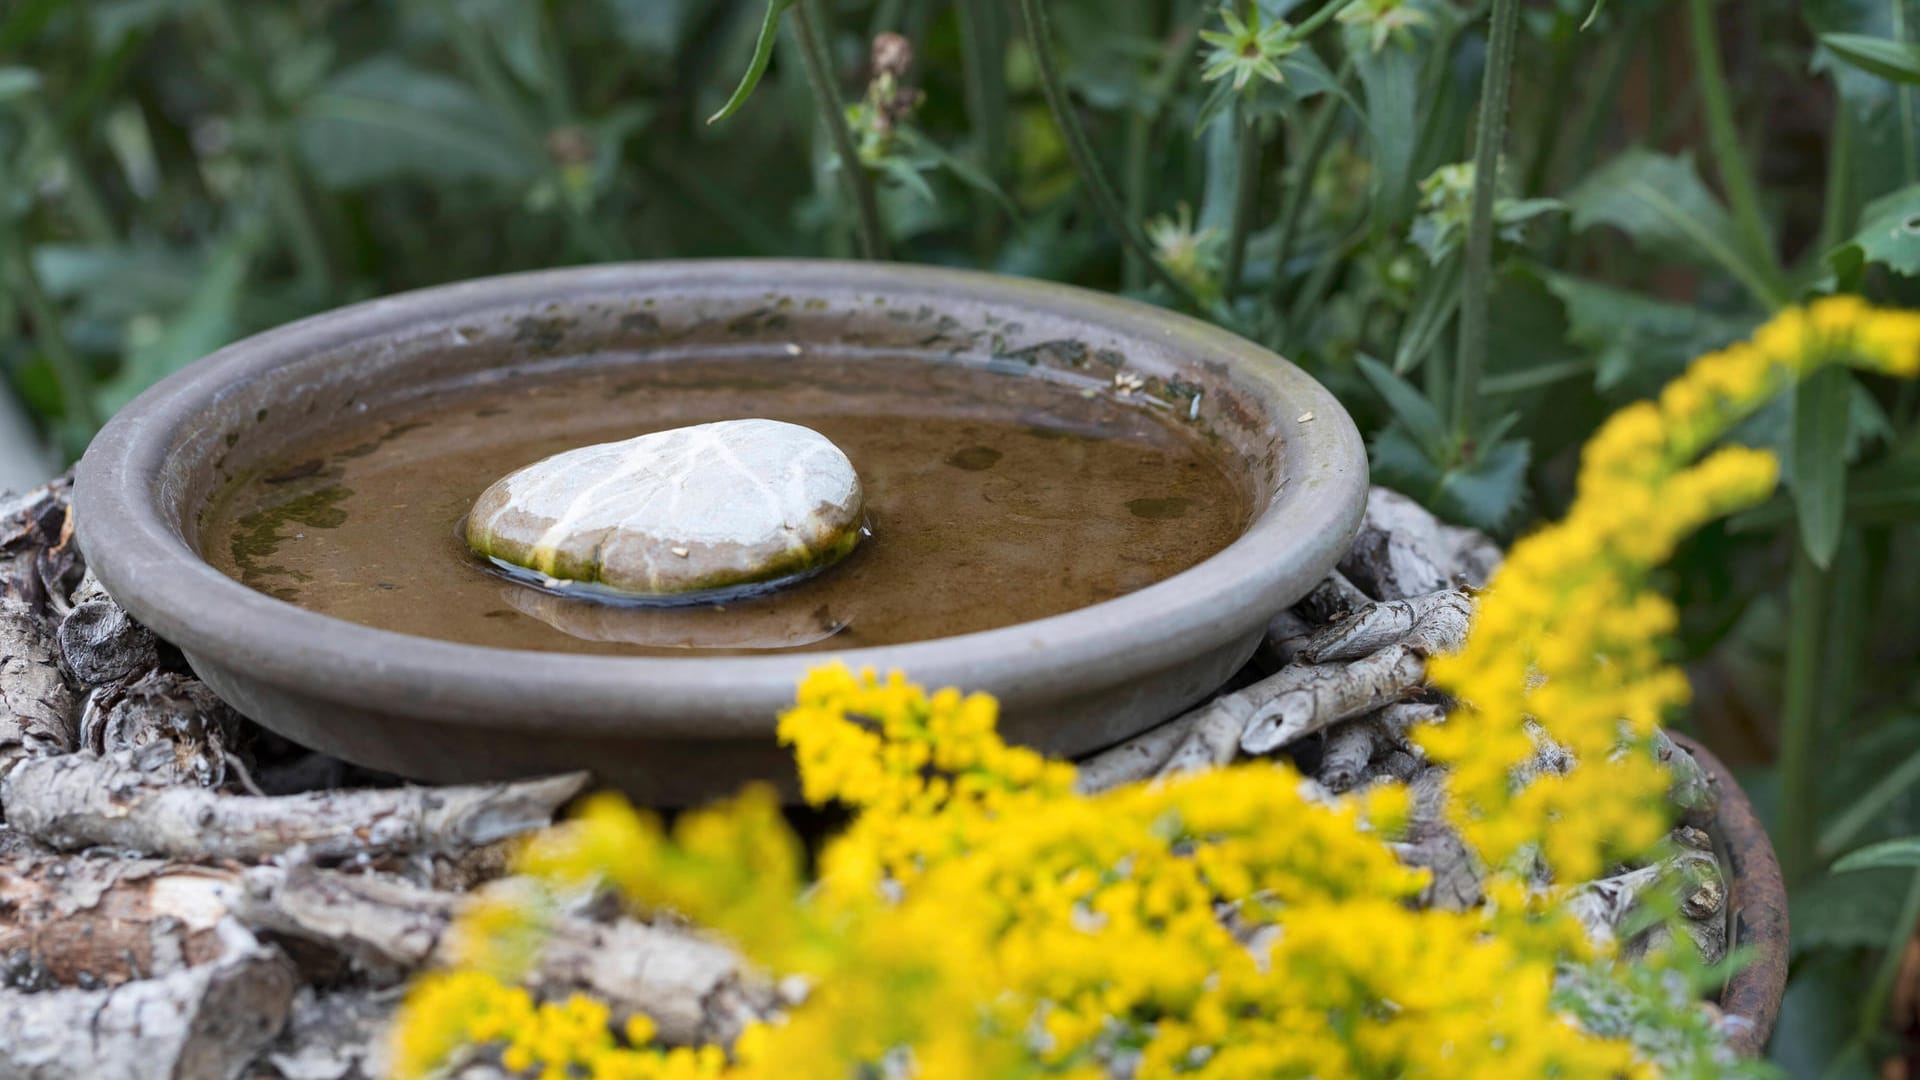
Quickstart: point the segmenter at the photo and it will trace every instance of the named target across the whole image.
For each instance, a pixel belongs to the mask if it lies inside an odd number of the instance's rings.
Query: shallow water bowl
[[[1193,319],[1083,290],[1010,278],[909,266],[799,261],[712,261],[595,267],[486,279],[364,303],[267,332],[221,350],[142,394],[99,434],[81,462],[76,488],[79,539],[100,580],[134,615],[183,649],[199,675],[247,715],[294,740],[352,761],[422,780],[458,781],[583,767],[655,804],[688,804],[751,780],[791,776],[773,726],[806,668],[830,659],[998,695],[1008,736],[1061,756],[1092,752],[1178,713],[1216,688],[1248,659],[1271,615],[1307,592],[1334,564],[1358,526],[1368,482],[1363,444],[1345,411],[1318,383],[1276,355]],[[432,430],[437,447],[544,415],[541,452],[600,439],[625,399],[653,425],[797,410],[788,386],[810,386],[810,413],[864,468],[860,440],[879,429],[915,432],[974,421],[1061,440],[1062,448],[1107,445],[1086,425],[1115,422],[1177,433],[1209,466],[1176,477],[1143,449],[1148,492],[1126,504],[1148,523],[1179,516],[1183,486],[1203,471],[1238,500],[1230,532],[1160,580],[1105,573],[1130,553],[1074,546],[1050,552],[1062,580],[1097,581],[1092,603],[1009,625],[967,592],[1027,600],[987,568],[955,566],[937,550],[911,556],[907,589],[869,598],[851,619],[823,604],[818,621],[798,634],[775,617],[719,616],[728,631],[711,640],[677,640],[650,621],[521,592],[466,560],[453,530],[463,505],[498,474],[458,476],[425,507],[374,507],[390,488],[361,478],[357,503],[337,503],[361,457],[391,446],[401,468],[429,474],[438,458],[406,459],[416,425],[393,418],[494,400]],[[1033,489],[991,473],[993,454],[963,446],[940,462],[868,485],[876,535],[816,587],[843,587],[908,550],[908,515],[891,517],[887,491],[967,489],[1029,527],[1054,519],[1065,538],[1090,512],[1001,505]],[[390,511],[437,523],[425,539],[395,533],[355,572],[278,561]],[[951,636],[902,622],[892,643],[868,645],[860,633],[917,601],[952,610]],[[548,387],[607,386],[581,406],[581,431],[556,430]],[[235,525],[221,517],[247,487],[285,485],[281,508]],[[455,624],[451,640],[379,627],[430,614]],[[342,593],[346,619],[300,606],[308,586]],[[474,588],[508,590],[476,620],[461,616]],[[870,390],[882,418],[839,416]],[[516,625],[539,647],[501,648],[501,628]],[[1034,541],[1002,546],[1010,565],[1028,566]],[[758,380],[701,374],[757,363]]]

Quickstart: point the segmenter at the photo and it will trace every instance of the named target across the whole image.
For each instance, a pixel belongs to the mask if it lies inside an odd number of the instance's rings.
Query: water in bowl
[[[559,652],[678,656],[787,650],[839,650],[916,641],[992,629],[1074,610],[1144,588],[1204,560],[1236,538],[1250,516],[1248,493],[1174,410],[1099,383],[1073,384],[1027,374],[905,357],[772,355],[596,363],[557,375],[446,389],[403,406],[376,411],[237,480],[211,507],[200,526],[202,554],[231,577],[295,605],[355,623],[466,644]],[[556,595],[508,579],[466,550],[458,526],[479,492],[508,471],[562,450],[684,425],[737,417],[766,417],[812,426],[844,449],[863,478],[871,533],[851,556],[825,573],[766,595],[687,607],[631,608]]]

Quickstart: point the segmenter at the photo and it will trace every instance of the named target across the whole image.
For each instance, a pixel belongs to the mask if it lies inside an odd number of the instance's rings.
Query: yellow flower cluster
[[[1584,449],[1575,502],[1564,520],[1518,541],[1487,590],[1464,651],[1432,662],[1430,675],[1466,704],[1443,724],[1424,729],[1420,741],[1434,759],[1452,765],[1455,820],[1489,865],[1524,871],[1515,861],[1543,857],[1558,881],[1584,881],[1621,856],[1639,853],[1657,838],[1665,823],[1644,809],[1658,803],[1669,779],[1648,753],[1638,751],[1663,715],[1688,701],[1686,678],[1660,654],[1678,615],[1648,580],[1684,537],[1708,521],[1764,499],[1775,488],[1778,462],[1766,452],[1731,446],[1700,455],[1794,379],[1834,363],[1901,376],[1920,374],[1920,313],[1874,311],[1856,298],[1833,298],[1781,313],[1747,341],[1700,358],[1653,402],[1639,402],[1610,417]],[[1517,787],[1513,774],[1537,749],[1523,721],[1530,718],[1573,755],[1575,768]]]
[[[820,853],[817,887],[807,887],[803,852],[766,787],[664,826],[609,795],[526,846],[521,871],[566,886],[604,882],[640,911],[672,910],[729,938],[769,973],[810,975],[814,991],[788,1018],[749,1029],[728,1052],[650,1047],[647,1024],[616,1034],[605,1008],[583,1001],[535,1004],[509,976],[538,917],[476,904],[462,932],[507,943],[466,948],[465,967],[418,981],[396,1027],[395,1074],[424,1077],[476,1048],[496,1049],[508,1070],[547,1076],[784,1078],[911,1077],[1644,1076],[1653,1070],[1627,1040],[1584,1031],[1554,994],[1557,973],[1606,971],[1571,918],[1540,899],[1532,873],[1544,859],[1562,883],[1593,876],[1615,856],[1642,853],[1662,836],[1664,771],[1635,747],[1687,691],[1659,650],[1676,617],[1646,578],[1690,529],[1768,492],[1776,475],[1770,456],[1732,448],[1698,456],[1795,375],[1835,361],[1906,375],[1920,367],[1920,317],[1873,312],[1852,301],[1828,301],[1778,318],[1748,343],[1702,359],[1660,398],[1615,415],[1589,445],[1568,521],[1522,540],[1488,590],[1465,652],[1433,667],[1466,706],[1421,736],[1430,753],[1453,768],[1450,814],[1492,869],[1484,907],[1462,914],[1421,908],[1425,874],[1404,868],[1389,845],[1411,813],[1405,789],[1387,784],[1328,802],[1285,765],[1258,762],[1085,797],[1073,792],[1073,768],[1000,741],[994,699],[829,666],[811,673],[779,723],[809,801],[850,805],[853,822]],[[1514,778],[1543,737],[1574,751],[1576,766],[1522,785]]]
[[[1330,805],[1312,800],[1299,774],[1282,765],[1259,763],[1081,798],[1072,792],[1072,768],[1005,745],[995,733],[996,703],[830,666],[810,676],[779,730],[796,747],[807,792],[818,800],[846,798],[861,808],[854,824],[822,854],[824,888],[802,894],[795,851],[768,792],[756,789],[727,806],[683,817],[669,838],[653,818],[606,797],[528,847],[521,868],[561,882],[604,879],[641,909],[672,908],[730,937],[768,970],[812,974],[817,990],[790,1018],[743,1038],[724,1076],[840,1079],[905,1057],[922,1077],[1189,1075],[1206,1078],[1458,1074],[1628,1075],[1635,1066],[1625,1043],[1586,1036],[1550,1004],[1556,962],[1577,953],[1565,929],[1529,916],[1536,929],[1500,934],[1489,914],[1421,911],[1414,902],[1426,875],[1403,867],[1382,840],[1400,830],[1411,808],[1405,789],[1387,785]],[[410,1000],[401,1032],[423,1047],[409,1062],[462,1043],[448,1031],[533,1046],[539,1062],[555,1061],[540,1036],[493,1025],[499,1006],[439,992],[430,980]],[[597,1056],[575,1062],[588,1076],[612,1076],[602,1043],[588,1041]]]
[[[1000,818],[1040,813],[1072,792],[1073,766],[1049,761],[1033,750],[1008,746],[997,737],[998,703],[989,695],[944,689],[929,696],[895,672],[883,679],[833,663],[810,672],[799,687],[795,707],[781,716],[777,736],[794,750],[806,799],[813,804],[839,802],[863,811],[822,857],[821,882],[833,897],[852,898],[871,891],[882,874],[900,886],[909,883],[931,864],[970,848],[977,833]]]
[[[722,1076],[728,1057],[717,1047],[663,1049],[649,1046],[655,1032],[649,1018],[635,1015],[623,1026],[624,1046],[614,1035],[606,1005],[578,994],[562,1002],[535,1004],[527,992],[480,971],[458,970],[425,976],[410,989],[406,1007],[407,1021],[398,1028],[390,1071],[396,1076],[422,1076],[454,1061],[463,1049],[498,1044],[502,1068],[516,1074],[537,1073],[545,1080],[585,1074],[600,1080],[708,1080]]]

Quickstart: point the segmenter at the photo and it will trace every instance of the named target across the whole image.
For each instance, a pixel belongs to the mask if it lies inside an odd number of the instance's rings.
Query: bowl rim
[[[1273,610],[1323,577],[1344,552],[1364,513],[1368,476],[1365,446],[1348,413],[1322,385],[1278,355],[1210,324],[1165,309],[1072,286],[973,271],[900,264],[808,259],[710,259],[608,264],[488,277],[393,295],[321,313],[235,342],[156,383],[113,417],[95,437],[76,469],[75,500],[79,542],[107,591],[137,618],[186,651],[273,685],[342,704],[381,700],[412,714],[490,728],[523,728],[537,720],[569,733],[633,735],[637,695],[645,695],[648,735],[705,738],[764,737],[774,720],[763,708],[769,694],[790,697],[800,671],[838,658],[856,669],[903,670],[921,684],[991,688],[1003,698],[1097,689],[1223,645],[1249,632],[1245,621],[1221,617],[1267,597]],[[164,512],[158,495],[167,459],[192,422],[233,386],[297,357],[502,307],[586,298],[606,291],[697,293],[703,284],[738,292],[745,283],[789,291],[828,289],[941,294],[941,298],[1081,320],[1125,338],[1230,364],[1235,381],[1256,382],[1302,416],[1286,432],[1278,491],[1235,542],[1185,571],[1129,594],[1047,618],[962,635],[837,652],[711,657],[610,657],[464,645],[373,628],[303,609],[245,586],[201,559]],[[1296,528],[1298,521],[1326,521],[1328,528]]]

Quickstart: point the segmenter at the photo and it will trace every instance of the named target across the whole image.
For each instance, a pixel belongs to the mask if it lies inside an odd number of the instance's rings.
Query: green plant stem
[[[256,124],[268,132],[268,171],[273,180],[272,198],[288,234],[288,242],[307,288],[327,296],[333,293],[334,277],[326,245],[294,158],[280,104],[276,101],[269,79],[257,59],[261,55],[244,24],[232,8],[230,0],[210,0],[204,7],[241,75],[241,103]]]
[[[30,250],[17,232],[0,237],[15,284],[15,291],[34,327],[34,338],[52,370],[61,393],[64,414],[68,422],[85,439],[97,429],[100,420],[94,401],[92,378],[66,339],[57,307],[47,293],[32,262]]]
[[[1519,18],[1519,0],[1494,0],[1491,14],[1490,41],[1483,81],[1475,154],[1475,173],[1471,213],[1467,238],[1458,345],[1456,352],[1452,401],[1453,424],[1457,438],[1464,440],[1471,434],[1487,347],[1492,283],[1493,218]]]
[[[1817,809],[1815,737],[1819,710],[1820,669],[1828,627],[1826,613],[1831,585],[1829,572],[1820,569],[1796,537],[1789,539],[1794,553],[1788,588],[1788,636],[1778,764],[1781,796],[1778,823],[1782,867],[1789,885],[1804,879],[1812,870]]]
[[[1272,288],[1274,305],[1279,306],[1283,299],[1286,265],[1292,254],[1297,240],[1299,225],[1321,162],[1330,146],[1343,102],[1335,93],[1323,101],[1310,123],[1303,146],[1294,167],[1294,176],[1282,198],[1282,207],[1278,223]],[[1337,82],[1342,89],[1347,88],[1354,75],[1353,60],[1349,57],[1344,61],[1337,75]]]
[[[1223,296],[1229,304],[1239,290],[1244,269],[1246,252],[1257,207],[1261,156],[1260,125],[1243,99],[1236,105],[1237,139],[1235,150],[1235,191],[1223,277]]]
[[[1699,82],[1710,148],[1747,254],[1760,267],[1758,278],[1765,282],[1763,301],[1771,307],[1783,306],[1789,294],[1770,236],[1740,135],[1733,116],[1729,88],[1718,43],[1713,0],[1688,0],[1691,19],[1692,60]]]
[[[860,159],[847,124],[843,103],[813,10],[815,0],[800,0],[794,5],[795,27],[806,76],[821,119],[840,165],[841,178],[857,210],[857,230],[863,256],[869,259],[888,258],[886,238],[871,178]]]
[[[1297,39],[1305,39],[1348,8],[1354,6],[1360,0],[1330,0],[1311,16],[1293,27],[1292,36]]]
[[[1126,246],[1134,250],[1150,273],[1186,305],[1197,310],[1202,306],[1198,298],[1158,261],[1137,220],[1128,217],[1101,168],[1085,132],[1078,119],[1060,73],[1051,44],[1051,34],[1043,0],[1018,0],[1023,32],[1029,44],[1044,95],[1079,176],[1097,210]]]
[[[1127,128],[1123,179],[1126,219],[1137,222],[1145,220],[1147,211],[1149,157],[1155,129],[1164,111],[1166,103],[1191,67],[1191,46],[1200,25],[1211,10],[1203,4],[1194,6],[1191,12],[1173,28],[1165,43],[1155,75],[1148,86],[1147,108],[1132,112]],[[1124,251],[1123,280],[1130,291],[1144,286],[1147,273],[1142,256],[1129,245]]]

